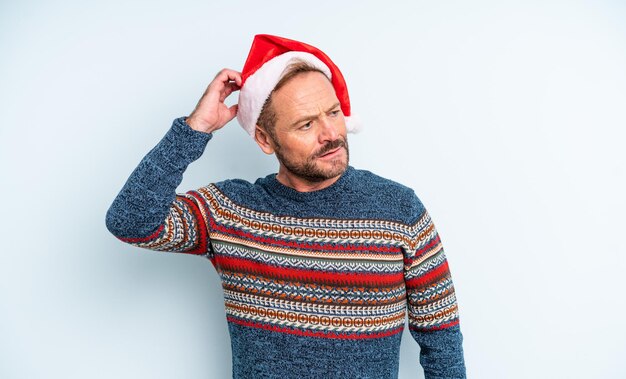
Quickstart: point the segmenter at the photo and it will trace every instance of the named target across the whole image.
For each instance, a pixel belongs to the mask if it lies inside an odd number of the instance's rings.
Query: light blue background
[[[0,272],[0,378],[230,378],[230,347],[219,280],[209,261],[192,256],[152,252],[124,245],[106,231],[105,212],[138,162],[164,135],[175,117],[189,114],[219,68],[242,68],[254,33],[271,33],[305,41],[324,49],[341,68],[349,84],[354,112],[365,122],[365,131],[350,138],[352,166],[365,168],[414,188],[435,220],[446,249],[458,295],[469,378],[625,378],[625,230],[626,6],[620,1],[398,1],[372,2],[110,1],[27,1],[0,2],[0,153],[2,202]],[[255,179],[278,169],[274,157],[264,155],[235,121],[216,134],[202,158],[189,167],[179,193],[227,178]],[[405,332],[401,356],[400,378],[421,378],[417,344]]]

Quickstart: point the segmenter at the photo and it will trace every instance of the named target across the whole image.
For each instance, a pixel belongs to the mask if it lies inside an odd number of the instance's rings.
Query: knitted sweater
[[[400,343],[407,313],[410,333],[420,346],[420,362],[427,378],[466,378],[455,291],[441,241],[430,216],[411,188],[350,166],[332,186],[312,192],[299,192],[282,184],[271,174],[252,183],[238,179],[213,183],[193,191],[177,194],[176,190],[188,165],[199,158],[213,135],[192,129],[179,117],[164,137],[143,159],[133,172],[107,212],[106,225],[110,232],[124,242],[146,249],[194,254],[209,258],[221,280],[231,341],[233,378],[361,378],[384,379],[398,377]]]

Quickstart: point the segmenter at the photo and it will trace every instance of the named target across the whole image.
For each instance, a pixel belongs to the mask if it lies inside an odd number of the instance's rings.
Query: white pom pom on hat
[[[239,96],[237,118],[244,130],[254,138],[256,123],[266,100],[282,77],[285,70],[294,59],[304,61],[321,70],[331,81],[340,104],[342,112],[346,121],[347,132],[357,132],[362,127],[352,114],[347,87],[343,76],[338,68],[326,54],[311,45],[281,37],[264,34],[260,34],[255,36],[248,56],[242,71],[242,77],[243,81]]]

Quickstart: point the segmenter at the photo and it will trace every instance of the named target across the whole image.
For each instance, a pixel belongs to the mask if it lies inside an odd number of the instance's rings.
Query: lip
[[[332,158],[338,155],[338,154],[341,150],[343,147],[341,146],[337,148],[326,153],[326,154],[319,156],[319,158],[324,159],[328,158]]]

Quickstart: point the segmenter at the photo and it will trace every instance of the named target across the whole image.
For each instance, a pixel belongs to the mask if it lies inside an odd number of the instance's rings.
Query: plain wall
[[[241,70],[254,34],[266,32],[304,41],[323,49],[341,67],[349,86],[354,111],[366,124],[362,133],[350,136],[351,164],[412,187],[431,213],[444,243],[458,296],[469,378],[626,378],[624,312],[625,230],[626,5],[618,1],[307,1],[33,1],[0,2],[0,157],[2,201],[0,272],[0,378],[229,378],[231,357],[220,282],[209,260],[193,256],[153,252],[127,246],[110,235],[104,225],[105,212],[141,158],[165,135],[175,117],[188,115],[215,74],[223,67]],[[182,192],[228,178],[254,179],[276,171],[276,158],[265,155],[235,121],[216,133],[203,156],[189,167],[178,190]],[[401,354],[400,378],[423,378],[418,362],[419,347],[405,330]]]

